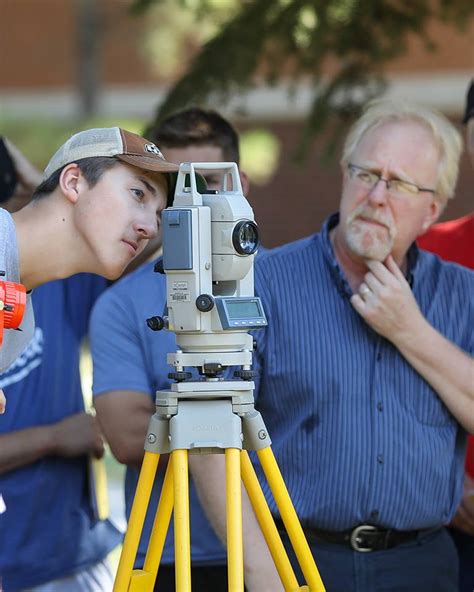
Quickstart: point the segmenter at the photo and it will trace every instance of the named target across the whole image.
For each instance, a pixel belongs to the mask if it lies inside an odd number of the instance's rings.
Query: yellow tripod
[[[253,403],[253,383],[244,381],[210,382],[206,381],[197,383],[182,382],[173,385],[173,390],[157,392],[156,413],[151,419],[145,445],[145,453],[115,581],[114,592],[152,592],[155,583],[172,511],[174,515],[176,592],[191,592],[190,527],[189,520],[188,453],[221,452],[225,449],[228,574],[228,589],[232,592],[244,592],[244,582],[241,491],[242,479],[281,580],[286,591],[306,590],[313,592],[324,592],[325,589],[270,446],[271,442],[261,416],[255,409]],[[307,584],[300,587],[267,504],[248,454],[243,448],[256,451]],[[140,538],[161,453],[171,453],[156,514],[143,569],[133,569]],[[202,434],[212,435],[212,440]]]

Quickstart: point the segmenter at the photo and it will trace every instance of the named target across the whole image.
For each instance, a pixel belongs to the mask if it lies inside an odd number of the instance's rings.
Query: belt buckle
[[[359,538],[359,534],[364,531],[375,531],[378,529],[374,526],[370,525],[359,525],[353,529],[350,535],[350,545],[352,549],[358,552],[372,552],[373,549],[369,548],[361,547],[360,545],[362,541]]]

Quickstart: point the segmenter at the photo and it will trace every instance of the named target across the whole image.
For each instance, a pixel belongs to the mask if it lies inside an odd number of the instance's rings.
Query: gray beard
[[[366,232],[359,232],[354,229],[354,227],[349,226],[346,236],[347,245],[353,253],[362,258],[375,260],[383,262],[391,252],[393,247],[393,237],[389,236],[386,240],[381,240],[373,234],[373,239],[370,244],[366,245],[363,244],[363,238]]]

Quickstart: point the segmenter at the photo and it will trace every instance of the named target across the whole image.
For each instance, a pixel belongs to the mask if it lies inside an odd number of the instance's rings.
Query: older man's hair
[[[373,101],[368,104],[362,116],[354,123],[345,141],[341,163],[346,164],[350,162],[365,135],[384,124],[394,122],[416,122],[430,131],[440,154],[440,161],[436,191],[436,195],[443,205],[454,195],[459,169],[459,163],[463,145],[462,137],[450,121],[441,113],[433,109],[403,100],[379,99]],[[424,150],[422,145],[419,150]]]

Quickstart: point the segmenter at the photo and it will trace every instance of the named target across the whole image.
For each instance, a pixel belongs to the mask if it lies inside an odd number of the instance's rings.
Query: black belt
[[[346,546],[358,552],[368,552],[389,549],[401,544],[415,540],[428,534],[437,531],[438,527],[429,529],[405,531],[392,529],[385,529],[370,525],[359,525],[350,530],[340,531],[328,531],[305,527],[302,528],[307,536],[327,542]],[[282,522],[277,519],[276,523],[279,530],[285,530]]]

